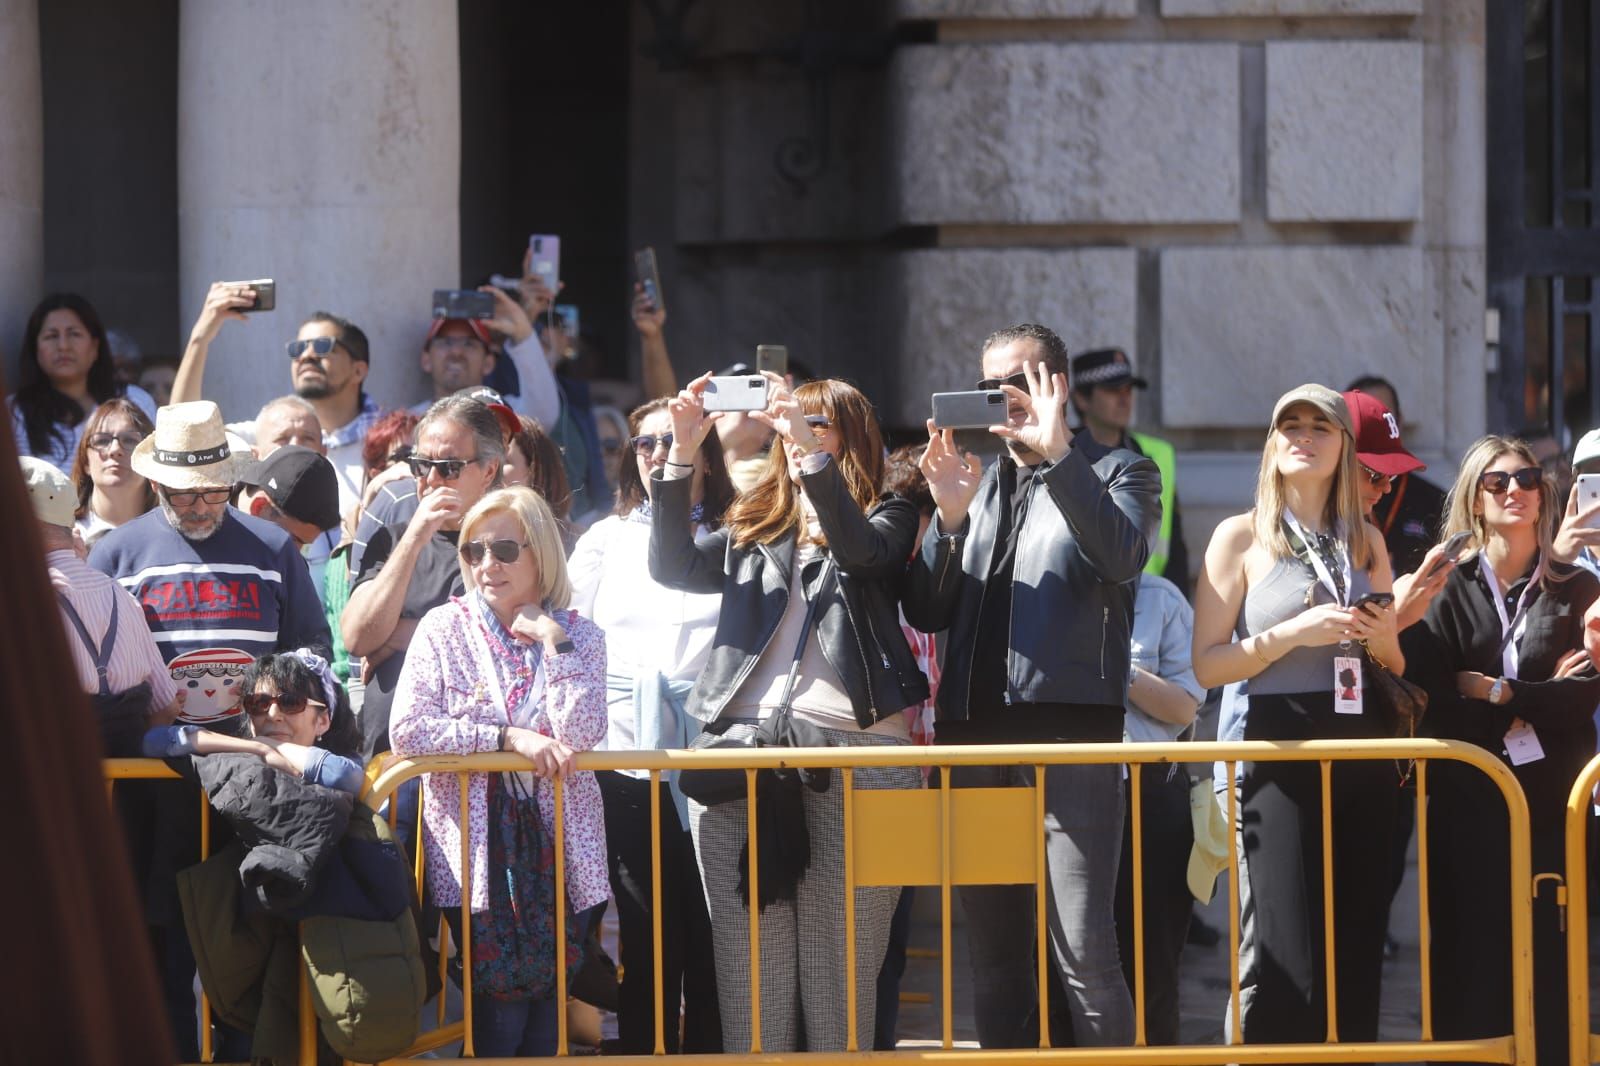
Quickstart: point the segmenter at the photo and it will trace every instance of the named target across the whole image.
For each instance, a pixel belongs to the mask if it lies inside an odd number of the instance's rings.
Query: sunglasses
[[[1393,481],[1393,476],[1383,474],[1364,466],[1360,469],[1371,487],[1377,487],[1381,485],[1390,485]]]
[[[333,337],[319,337],[310,339],[294,340],[286,343],[286,349],[288,356],[291,360],[299,360],[308,350],[317,357],[322,358],[330,355],[339,342]]]
[[[462,336],[437,336],[428,342],[428,349],[438,351],[448,351],[452,350],[467,351],[472,349],[485,350],[485,346],[479,338],[474,335]]]
[[[1526,467],[1513,472],[1497,471],[1486,471],[1479,477],[1479,485],[1493,495],[1502,495],[1508,491],[1513,480],[1519,488],[1528,491],[1535,490],[1541,484],[1543,471],[1538,467]]]
[[[509,565],[517,561],[524,547],[529,547],[528,543],[507,539],[498,539],[490,541],[464,541],[459,546],[459,553],[469,566],[477,566],[484,560],[486,553],[495,561]]]
[[[466,465],[473,460],[459,459],[431,459],[414,455],[408,455],[405,460],[408,464],[412,474],[419,479],[425,479],[431,471],[436,472],[443,481],[452,481],[457,479]]]
[[[163,489],[163,493],[168,502],[175,507],[188,507],[203,499],[205,503],[214,505],[228,502],[232,495],[232,488],[216,488],[203,490],[177,490]]]
[[[658,447],[670,449],[675,436],[672,432],[659,435],[643,434],[629,438],[629,442],[635,453],[642,457],[650,457]]]
[[[245,712],[253,718],[265,717],[270,707],[276,704],[281,715],[297,715],[305,711],[308,705],[326,709],[325,703],[300,696],[285,694],[252,693],[241,696],[241,704]]]
[[[1027,392],[1029,386],[1028,373],[1022,371],[1003,378],[984,378],[979,381],[977,387],[981,391],[988,391],[997,390],[1009,385],[1022,391]]]
[[[829,418],[824,415],[804,415],[804,422],[815,431],[821,431],[825,432],[831,430],[832,424]]]
[[[102,453],[109,452],[114,444],[120,444],[124,450],[131,453],[143,439],[140,434],[130,431],[115,434],[104,432],[95,433],[87,438],[87,444],[89,448]]]

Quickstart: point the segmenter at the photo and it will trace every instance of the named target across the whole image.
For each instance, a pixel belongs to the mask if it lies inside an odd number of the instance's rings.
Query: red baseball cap
[[[425,344],[435,338],[447,323],[460,322],[469,326],[473,333],[486,347],[492,350],[493,346],[489,331],[483,320],[460,318],[434,318],[430,322],[425,339]]]
[[[1342,394],[1348,408],[1357,458],[1366,467],[1380,474],[1397,476],[1424,469],[1426,465],[1405,449],[1398,420],[1380,401],[1363,392],[1349,391]]]

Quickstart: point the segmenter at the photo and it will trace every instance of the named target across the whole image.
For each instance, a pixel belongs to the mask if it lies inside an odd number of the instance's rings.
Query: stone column
[[[43,180],[42,91],[37,0],[0,0],[0,344],[7,389],[15,388],[18,352],[26,317],[42,293],[43,259]]]
[[[456,4],[427,0],[269,0],[253,3],[183,0],[181,12],[179,111],[179,199],[181,310],[185,337],[212,281],[272,277],[278,282],[277,311],[225,326],[209,361],[205,390],[231,419],[251,417],[262,402],[289,390],[289,375],[283,348],[308,313],[321,308],[349,318],[368,334],[373,361],[367,389],[386,407],[412,402],[423,394],[417,359],[433,290],[459,284],[460,87]]]

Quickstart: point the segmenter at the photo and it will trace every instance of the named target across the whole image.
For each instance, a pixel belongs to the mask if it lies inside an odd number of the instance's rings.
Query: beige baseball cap
[[[20,462],[31,504],[38,520],[46,524],[70,529],[74,526],[77,495],[71,480],[52,464],[30,456],[21,456]]]
[[[1291,406],[1302,403],[1309,404],[1319,409],[1343,429],[1345,433],[1353,436],[1351,419],[1346,401],[1341,394],[1326,386],[1309,382],[1282,394],[1274,405],[1270,426],[1276,427],[1283,413]]]

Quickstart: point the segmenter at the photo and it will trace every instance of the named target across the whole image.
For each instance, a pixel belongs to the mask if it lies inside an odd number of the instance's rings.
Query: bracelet
[[[1261,661],[1264,666],[1272,666],[1273,660],[1267,656],[1262,646],[1261,637],[1257,635],[1251,638],[1251,651],[1253,655]]]
[[[694,469],[694,464],[687,464],[677,463],[667,460],[664,465],[684,469]]]
[[[506,750],[506,741],[509,726],[499,726],[498,733],[496,751],[502,751]]]

